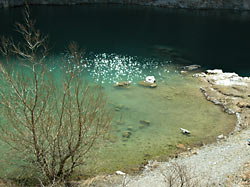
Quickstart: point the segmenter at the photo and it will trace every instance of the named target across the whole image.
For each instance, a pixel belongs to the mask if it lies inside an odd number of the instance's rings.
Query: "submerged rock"
[[[140,129],[144,129],[146,126],[142,124],[141,125],[140,123],[138,128]]]
[[[131,134],[132,134],[131,131],[125,131],[122,133],[122,137],[126,138],[130,138]]]
[[[115,105],[115,111],[119,111],[123,109],[125,106],[121,104],[117,105]]]
[[[116,122],[117,125],[124,125],[126,123],[124,121],[118,120]]]
[[[126,128],[130,131],[134,130],[133,129],[133,126],[129,126]]]
[[[197,70],[198,69],[202,67],[199,65],[195,65],[197,64],[193,65],[184,66],[183,69],[189,71]]]
[[[144,81],[140,81],[138,84],[142,86],[152,88],[156,88],[157,86],[157,84],[155,83],[151,83]]]
[[[140,124],[148,126],[150,125],[150,121],[146,120],[140,120]]]
[[[123,88],[130,88],[131,81],[121,81],[123,82],[119,82],[114,85],[114,87]]]

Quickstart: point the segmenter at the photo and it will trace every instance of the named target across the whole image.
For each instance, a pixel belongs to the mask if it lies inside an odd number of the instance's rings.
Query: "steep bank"
[[[102,4],[100,3],[107,4],[132,4],[139,5],[152,6],[156,6],[174,8],[198,9],[219,9],[242,10],[250,10],[250,0],[212,0],[214,1],[208,0],[27,0],[28,3],[32,4],[45,5],[43,4],[54,5],[63,5],[86,4]],[[0,7],[8,7],[19,6],[24,4],[25,0],[0,0]]]

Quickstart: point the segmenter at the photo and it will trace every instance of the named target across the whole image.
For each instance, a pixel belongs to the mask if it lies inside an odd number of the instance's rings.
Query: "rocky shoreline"
[[[206,85],[200,88],[200,89],[208,101],[210,101],[217,105],[221,105],[226,113],[231,114],[235,114],[237,118],[237,123],[235,128],[235,132],[239,131],[248,127],[250,120],[250,77],[243,77],[245,78],[239,76],[235,73],[223,73],[222,70],[207,70],[206,73],[193,74],[194,77],[198,77]]]
[[[228,136],[222,135],[218,136],[218,141],[212,144],[206,145],[199,148],[191,149],[166,162],[149,161],[140,175],[134,176],[122,175],[100,176],[89,181],[81,182],[80,186],[92,185],[105,187],[106,186],[124,186],[135,187],[168,186],[170,176],[173,172],[173,165],[186,169],[187,173],[186,174],[189,178],[190,182],[195,183],[195,186],[241,186],[243,187],[250,186],[250,169],[249,165],[250,155],[250,147],[247,143],[247,141],[250,137],[249,122],[250,124],[250,77],[241,77],[234,73],[223,73],[222,70],[207,70],[206,73],[200,73],[192,75],[195,78],[199,78],[203,86],[200,88],[206,99],[217,105],[221,105],[223,107],[224,111],[237,117],[237,123],[233,132]]]
[[[29,0],[25,2],[28,2],[29,4],[40,5],[64,5],[87,4],[113,4],[136,5],[151,6],[164,7],[173,8],[194,9],[216,9],[239,10],[250,10],[250,1],[246,0],[229,0],[225,1],[217,0],[210,1],[212,0]],[[24,4],[25,0],[0,0],[0,8],[3,7],[9,7],[20,6]]]

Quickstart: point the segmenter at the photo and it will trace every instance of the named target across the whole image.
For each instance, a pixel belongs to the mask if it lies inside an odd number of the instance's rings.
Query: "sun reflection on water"
[[[114,84],[121,81],[131,81],[133,85],[140,80],[144,80],[147,75],[152,75],[158,78],[158,80],[163,80],[162,73],[169,73],[169,67],[170,61],[162,61],[152,58],[145,58],[134,56],[130,56],[115,54],[111,54],[103,53],[101,54],[97,54],[91,55],[87,58],[82,58],[79,65],[75,65],[74,68],[82,71],[87,72],[89,78],[91,78],[94,82],[98,83],[107,84]],[[68,59],[71,57],[67,57]]]

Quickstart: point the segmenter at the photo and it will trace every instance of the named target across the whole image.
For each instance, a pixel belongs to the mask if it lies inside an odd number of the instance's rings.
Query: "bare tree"
[[[34,170],[42,182],[46,181],[52,184],[56,181],[61,181],[72,175],[76,167],[83,165],[85,156],[99,141],[109,130],[111,120],[111,116],[106,107],[105,100],[103,93],[98,86],[89,86],[84,80],[80,71],[75,67],[80,65],[80,54],[77,45],[73,42],[69,47],[70,61],[64,64],[67,69],[60,80],[55,81],[54,75],[47,70],[45,62],[48,50],[47,43],[47,37],[40,34],[39,30],[34,27],[35,22],[31,20],[28,5],[24,12],[25,24],[17,24],[17,30],[23,38],[23,43],[16,43],[11,39],[1,38],[1,52],[4,58],[0,66],[0,80],[1,84],[0,95],[1,122],[0,126],[1,130],[1,140],[7,144],[12,153],[11,155],[23,166]],[[22,63],[16,63],[21,61],[22,59]]]

